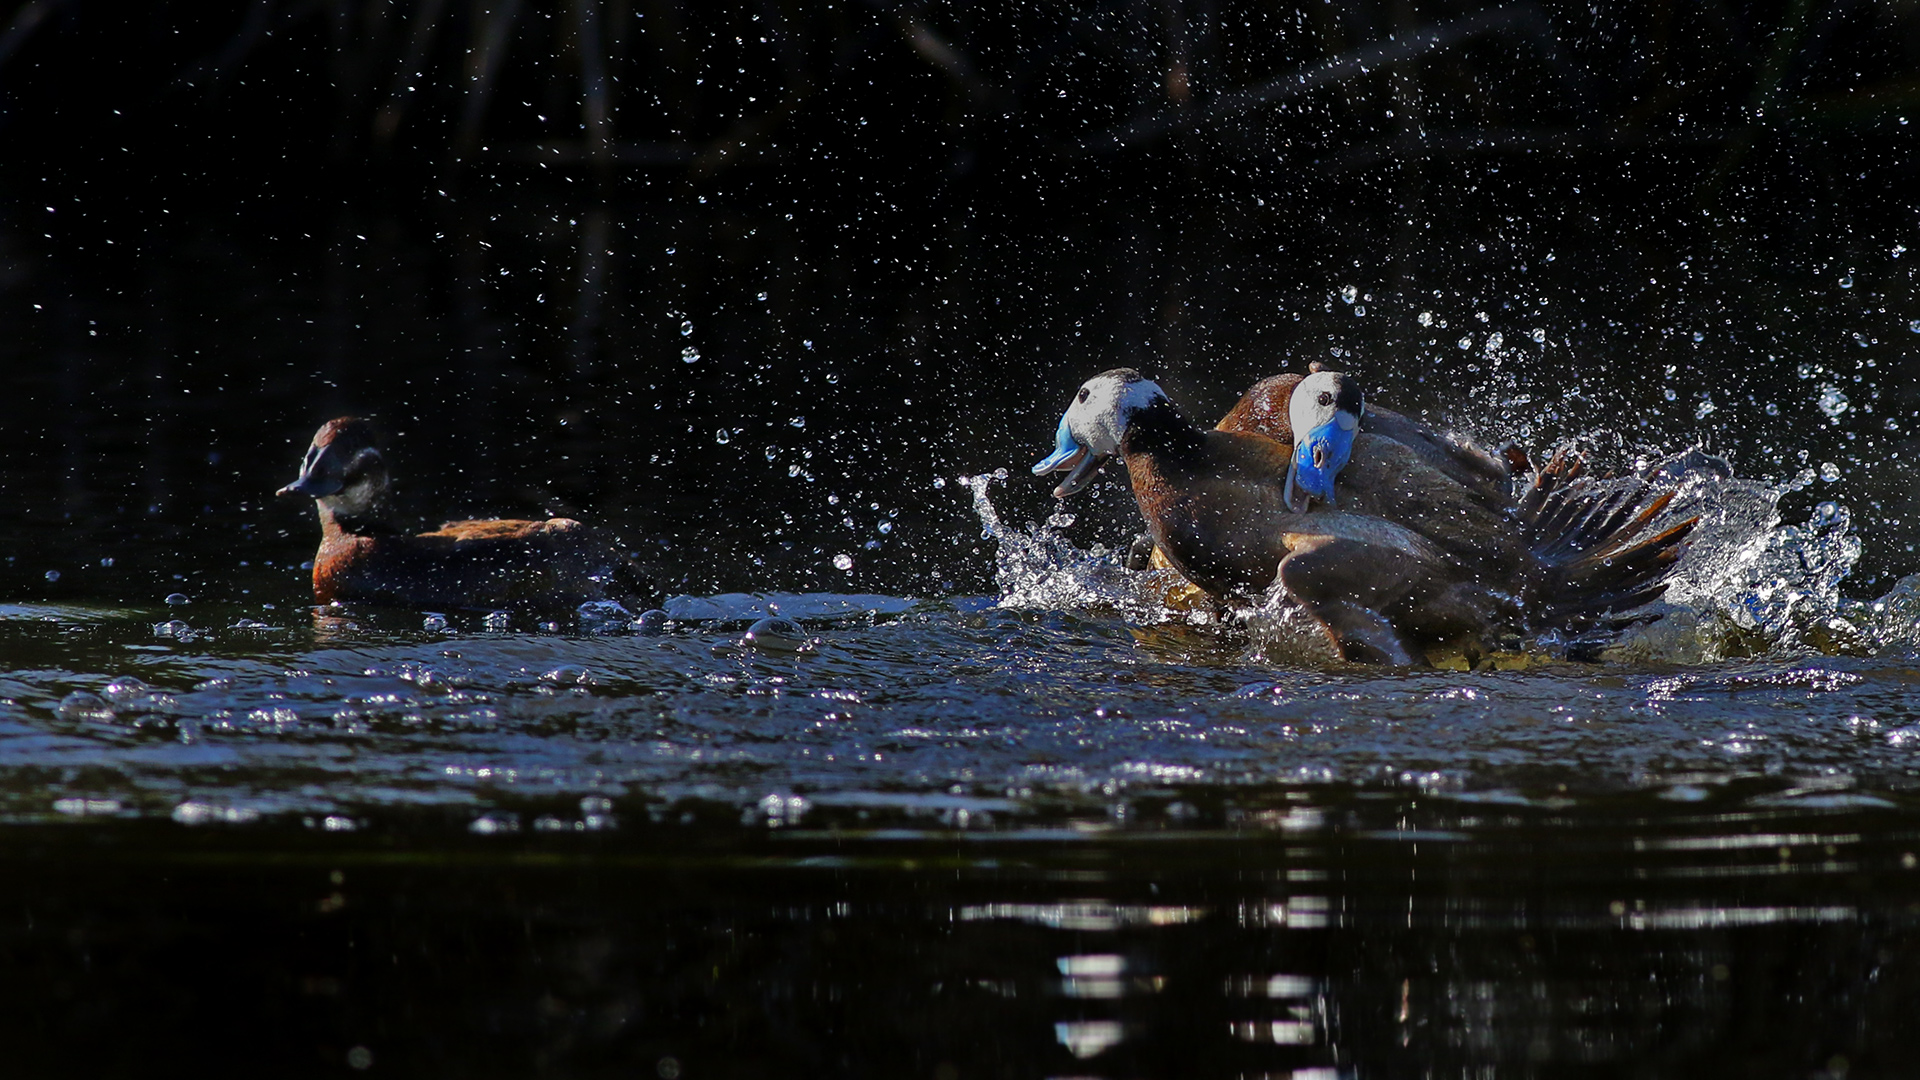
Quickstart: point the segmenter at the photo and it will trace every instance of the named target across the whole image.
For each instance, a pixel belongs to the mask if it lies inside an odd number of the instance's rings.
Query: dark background
[[[315,532],[308,508],[273,501],[316,423],[347,410],[375,414],[389,431],[412,518],[569,512],[620,531],[676,589],[848,589],[931,594],[990,589],[992,561],[954,475],[1008,468],[1011,519],[1044,516],[1046,484],[1026,478],[1074,384],[1110,365],[1147,367],[1199,418],[1217,416],[1253,378],[1326,356],[1364,374],[1377,399],[1492,438],[1579,439],[1610,461],[1701,443],[1758,477],[1835,467],[1787,505],[1840,498],[1868,545],[1854,592],[1881,592],[1913,559],[1916,300],[1920,6],[1909,2],[1457,5],[1395,2],[725,3],[462,0],[115,4],[34,0],[0,6],[0,521],[11,540],[0,596],[150,601],[185,580],[203,592],[248,579],[297,600]],[[1129,500],[1107,483],[1073,528],[1080,541],[1123,538]]]

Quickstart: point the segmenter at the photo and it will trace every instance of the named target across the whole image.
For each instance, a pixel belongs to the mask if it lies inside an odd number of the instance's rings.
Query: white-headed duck
[[[1416,664],[1426,646],[1452,639],[1577,626],[1656,598],[1692,522],[1640,539],[1666,500],[1577,487],[1578,466],[1561,459],[1536,475],[1532,492],[1519,502],[1499,495],[1491,479],[1470,485],[1454,479],[1432,459],[1457,456],[1441,439],[1412,438],[1411,444],[1365,431],[1359,399],[1342,378],[1296,383],[1312,395],[1287,428],[1311,424],[1300,446],[1248,430],[1202,430],[1186,420],[1159,386],[1130,369],[1115,369],[1085,382],[1059,423],[1055,453],[1035,465],[1034,472],[1068,471],[1054,493],[1063,498],[1081,489],[1109,458],[1121,456],[1154,542],[1170,564],[1211,596],[1258,595],[1276,581],[1321,624],[1348,659]],[[1481,455],[1489,472],[1499,468],[1490,455]],[[1308,509],[1314,497],[1336,504]]]
[[[370,421],[343,416],[321,426],[302,461],[299,478],[279,490],[278,495],[306,495],[316,500],[323,536],[312,568],[316,602],[353,601],[422,608],[485,610],[503,608],[555,613],[594,600],[635,601],[645,596],[648,587],[625,555],[593,530],[572,519],[454,521],[433,532],[409,535],[392,526],[385,512],[390,475]]]

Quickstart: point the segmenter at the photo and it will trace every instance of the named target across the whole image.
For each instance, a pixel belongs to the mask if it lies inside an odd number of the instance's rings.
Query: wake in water
[[[1676,565],[1664,598],[1642,610],[1645,617],[1603,642],[1586,642],[1603,660],[1643,664],[1695,664],[1738,658],[1801,653],[1904,656],[1920,650],[1920,573],[1904,577],[1885,595],[1871,602],[1844,598],[1840,589],[1862,550],[1845,506],[1823,501],[1804,524],[1783,524],[1780,501],[1807,486],[1807,479],[1778,483],[1736,477],[1726,461],[1696,450],[1660,462],[1651,470],[1677,482],[1675,497],[1652,527],[1656,530],[1698,516],[1689,550]],[[994,507],[989,488],[1007,477],[1003,471],[990,476],[963,477],[986,536],[997,542],[996,580],[1000,606],[1014,609],[1110,611],[1142,624],[1179,623],[1203,625],[1220,620],[1212,604],[1170,570],[1127,570],[1125,549],[1078,548],[1058,531],[1073,519],[1057,515],[1047,523],[1010,527]],[[1319,666],[1335,659],[1324,637],[1277,587],[1254,606],[1230,614],[1250,634],[1252,659]],[[1527,653],[1566,656],[1570,642],[1552,634],[1527,643]],[[1627,485],[1637,481],[1625,478],[1597,483]]]

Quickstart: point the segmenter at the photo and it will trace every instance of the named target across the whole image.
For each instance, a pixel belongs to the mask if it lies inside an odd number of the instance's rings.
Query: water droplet
[[[511,614],[505,611],[492,611],[482,618],[484,628],[490,631],[505,631],[511,627]]]
[[[653,636],[664,632],[669,620],[669,616],[667,612],[661,609],[650,609],[640,614],[630,625],[630,629],[644,635]]]
[[[1464,336],[1457,342],[1459,350],[1466,351],[1472,349],[1472,341],[1471,336]]]
[[[112,708],[103,697],[88,691],[74,691],[63,698],[55,708],[56,717],[68,722],[94,721],[109,721],[115,718]]]
[[[444,615],[436,613],[428,613],[423,620],[423,630],[427,632],[445,632],[449,626],[449,621]]]
[[[803,627],[793,620],[777,616],[770,616],[757,621],[750,626],[739,644],[744,647],[775,652],[799,652],[808,651],[813,643],[809,640]]]
[[[893,529],[893,522],[882,520],[877,524],[877,530],[883,535],[889,535]]]
[[[1822,388],[1817,404],[1822,413],[1833,421],[1837,421],[1850,407],[1850,403],[1846,395],[1835,386],[1827,386]]]
[[[683,362],[690,364],[697,362],[702,356],[696,347],[688,346],[683,348],[681,355]]]
[[[1357,317],[1364,316],[1366,313],[1366,307],[1363,305],[1356,305],[1353,310],[1353,314]]]
[[[1340,294],[1343,301],[1349,304],[1354,304],[1358,296],[1358,289],[1352,285],[1346,285],[1341,290]]]
[[[1664,399],[1670,402],[1677,400],[1678,395],[1676,390],[1671,387],[1666,387],[1663,392]]]
[[[762,291],[757,293],[756,298],[760,301],[766,301],[768,298],[768,292]]]
[[[191,599],[186,594],[180,593],[172,593],[165,598],[165,602],[169,605],[183,605],[191,603]]]
[[[790,427],[797,429],[804,429],[807,422],[805,416],[797,416],[792,418],[788,422]]]
[[[852,557],[846,553],[836,554],[832,561],[835,568],[844,571],[850,572],[853,568],[854,563]]]
[[[1841,470],[1838,465],[1832,462],[1825,462],[1820,467],[1819,473],[1822,480],[1830,483],[1838,480],[1841,475]]]
[[[1839,287],[1843,289],[1851,289],[1854,284],[1854,279],[1851,271],[1838,280]]]
[[[937,490],[943,489],[947,484],[945,477],[935,477],[932,482],[932,487]]]
[[[1535,328],[1530,335],[1531,340],[1537,344],[1544,344],[1546,340],[1546,331],[1542,328]]]
[[[680,331],[683,336],[691,336],[694,330],[693,323],[689,320],[683,320],[680,325]]]
[[[1429,311],[1422,311],[1417,317],[1418,324],[1424,327],[1433,325],[1434,319],[1433,314]]]
[[[102,690],[106,698],[118,705],[125,705],[148,702],[155,697],[152,687],[139,678],[131,676],[119,676],[108,683]]]
[[[716,443],[720,445],[726,445],[730,443],[731,439],[730,433],[724,428],[716,429],[715,438]]]
[[[1488,336],[1485,343],[1484,350],[1486,354],[1490,356],[1495,355],[1503,345],[1504,339],[1502,333],[1496,332]]]
[[[1697,330],[1692,333],[1692,340],[1697,343],[1704,341],[1705,333]]]
[[[575,613],[580,627],[589,632],[603,634],[615,632],[628,626],[634,618],[633,614],[616,600],[590,600],[578,606]]]
[[[61,577],[61,572],[57,570],[49,570],[44,573],[45,580],[51,583],[59,581]]]
[[[1914,319],[1909,324],[1910,331],[1917,334],[1920,334],[1920,319]]]

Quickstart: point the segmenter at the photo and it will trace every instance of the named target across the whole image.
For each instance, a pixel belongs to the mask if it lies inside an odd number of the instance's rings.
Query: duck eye
[[[1078,391],[1077,400],[1080,403],[1084,403],[1090,398],[1090,389],[1083,387]]]
[[[1323,391],[1318,395],[1318,404],[1322,407],[1328,407],[1332,406],[1334,402],[1334,398],[1331,393]]]

